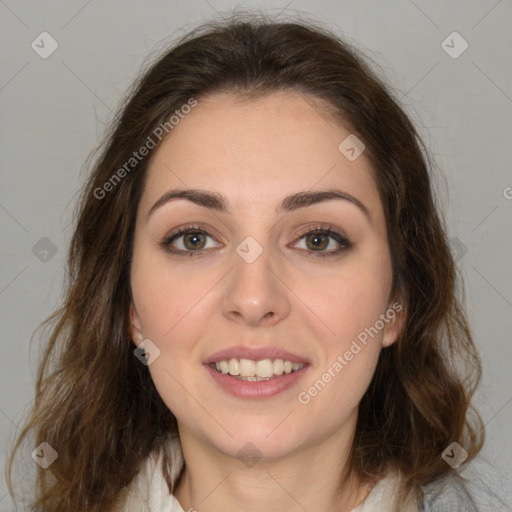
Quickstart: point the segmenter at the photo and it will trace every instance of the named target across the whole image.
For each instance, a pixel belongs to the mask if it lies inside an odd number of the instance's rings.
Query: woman
[[[310,22],[279,23],[256,16],[203,25],[180,41],[146,71],[126,101],[83,192],[69,255],[69,284],[63,306],[48,321],[56,321],[38,375],[35,405],[15,448],[30,438],[34,460],[40,457],[33,511],[295,510],[336,511],[443,510],[443,500],[453,495],[459,510],[475,510],[457,471],[474,458],[483,444],[483,425],[477,414],[469,416],[470,400],[480,375],[480,363],[457,291],[457,276],[431,186],[424,149],[411,122],[388,91],[353,48]]]

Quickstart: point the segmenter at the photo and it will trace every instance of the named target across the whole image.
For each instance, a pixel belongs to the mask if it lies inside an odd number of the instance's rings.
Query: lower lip
[[[293,386],[305,373],[309,367],[307,363],[303,368],[288,374],[283,374],[266,381],[249,381],[241,380],[219,372],[207,365],[205,367],[212,377],[224,390],[233,395],[240,398],[255,399],[262,399],[275,396]]]

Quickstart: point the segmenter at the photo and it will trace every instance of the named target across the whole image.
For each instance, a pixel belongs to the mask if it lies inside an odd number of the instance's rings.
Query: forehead
[[[382,212],[377,189],[372,177],[371,167],[363,152],[357,159],[350,161],[339,149],[339,145],[351,134],[350,130],[317,108],[318,103],[312,97],[289,91],[282,91],[257,99],[246,100],[232,94],[217,94],[200,99],[196,107],[179,122],[159,146],[149,165],[142,207],[149,208],[154,201],[170,188],[198,188],[214,190],[226,196],[234,208],[262,207],[269,202],[274,207],[284,196],[294,192],[319,189],[339,188],[359,198],[377,218]]]

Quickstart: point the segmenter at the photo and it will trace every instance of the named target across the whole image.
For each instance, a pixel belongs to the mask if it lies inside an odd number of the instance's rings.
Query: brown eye
[[[299,240],[304,247],[299,247],[305,251],[306,255],[324,257],[337,255],[351,248],[352,244],[349,239],[337,232],[332,230],[330,226],[327,228],[319,226],[301,234]]]
[[[187,233],[183,235],[184,246],[188,249],[193,250],[200,249],[204,248],[205,243],[205,237],[204,233],[200,232],[190,232],[192,233]]]
[[[314,250],[322,250],[328,247],[329,243],[329,236],[322,234],[311,234],[306,236],[305,241],[306,239],[306,245]]]
[[[192,226],[190,226],[165,237],[160,243],[161,247],[167,252],[178,255],[190,256],[199,255],[205,252],[203,249],[208,249],[216,245],[212,244],[208,245],[208,239],[214,240],[214,238],[201,228]]]

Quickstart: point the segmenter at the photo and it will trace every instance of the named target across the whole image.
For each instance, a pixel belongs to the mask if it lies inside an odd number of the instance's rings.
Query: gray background
[[[273,14],[308,14],[354,43],[381,67],[385,77],[391,83],[418,127],[445,177],[438,176],[440,198],[446,212],[453,247],[466,283],[468,311],[485,370],[476,401],[487,427],[487,442],[482,455],[496,470],[494,489],[512,503],[512,442],[511,438],[512,412],[511,360],[512,302],[511,241],[512,193],[511,147],[512,95],[511,51],[512,45],[512,5],[510,0],[432,1],[409,0],[291,1],[240,2],[221,0],[163,1],[26,1],[0,0],[1,76],[0,80],[1,156],[0,223],[2,233],[0,299],[2,350],[0,377],[0,455],[3,460],[31,400],[39,353],[39,336],[29,340],[37,325],[57,306],[62,289],[65,259],[76,192],[85,178],[85,159],[102,138],[121,98],[147,56],[152,55],[204,19],[233,11],[259,8]],[[44,60],[30,46],[44,30],[50,33],[60,46],[53,54]],[[466,51],[454,59],[440,45],[455,30],[470,44]],[[3,477],[0,481],[0,511],[12,509]],[[452,53],[462,50],[461,41],[448,39]],[[42,237],[47,237],[58,251],[52,256],[51,245]]]

